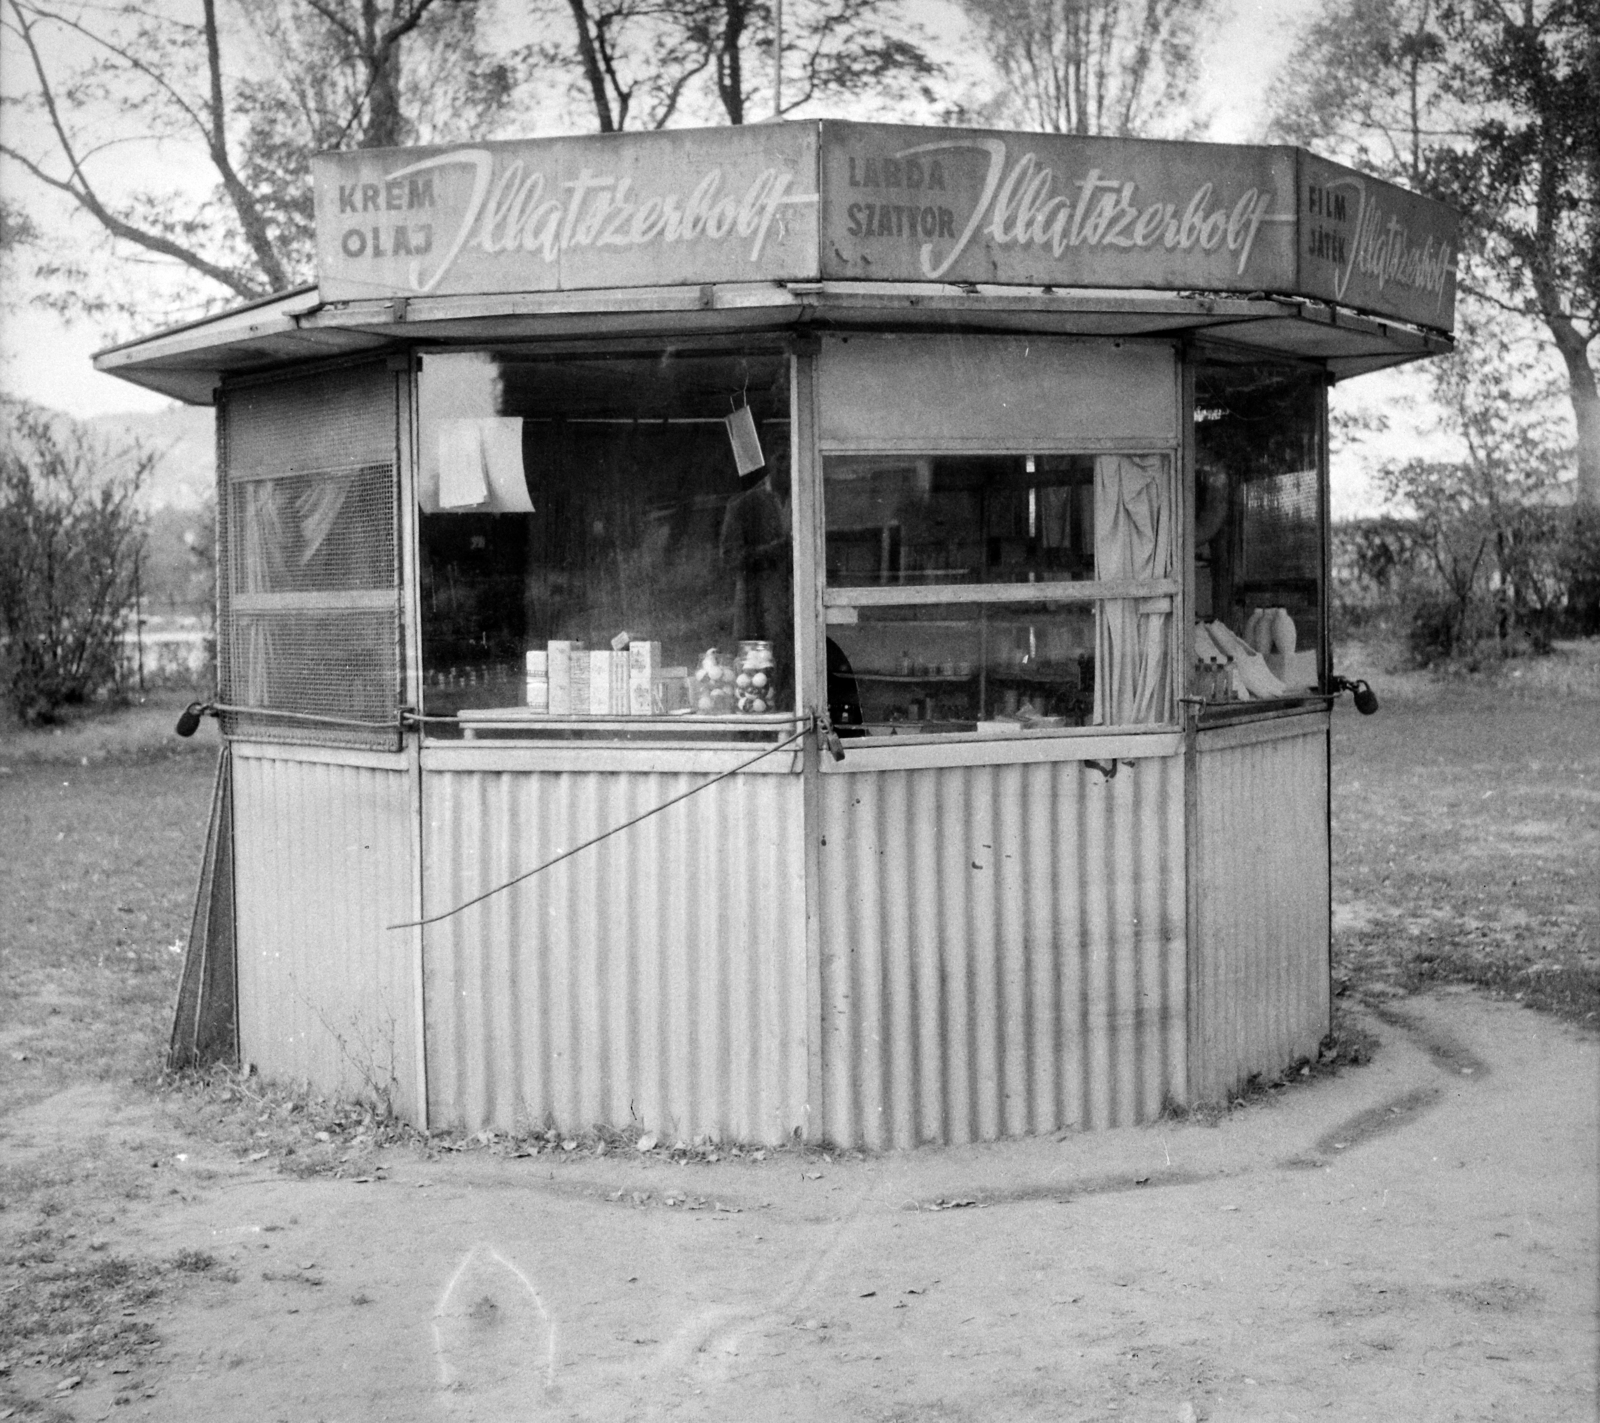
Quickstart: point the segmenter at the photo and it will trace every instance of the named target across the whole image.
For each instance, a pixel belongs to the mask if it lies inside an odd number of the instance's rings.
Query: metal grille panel
[[[1308,468],[1251,480],[1240,486],[1244,509],[1242,530],[1243,578],[1248,583],[1278,583],[1317,579],[1320,562],[1320,490],[1316,468]]]
[[[225,715],[224,731],[257,739],[384,748],[397,747],[401,665],[396,462],[397,376],[376,364],[245,386],[225,392],[220,418],[219,584],[221,700],[228,705],[266,708],[290,716]],[[341,725],[314,718],[340,719],[361,724]]]
[[[308,714],[378,723],[396,716],[397,645],[394,614],[386,611],[337,613],[294,611],[234,614],[229,651],[230,691],[227,700],[235,704],[281,708]],[[322,732],[338,728],[309,728],[303,723],[275,723],[262,719],[248,731],[253,740],[274,729],[295,741],[318,740]]]

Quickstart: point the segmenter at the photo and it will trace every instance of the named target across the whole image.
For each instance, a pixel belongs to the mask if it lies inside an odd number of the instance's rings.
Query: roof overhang
[[[103,351],[95,357],[96,368],[191,404],[209,404],[225,378],[362,352],[523,341],[642,339],[857,329],[939,330],[1116,338],[1191,338],[1254,357],[1301,360],[1322,365],[1338,380],[1451,350],[1449,337],[1301,298],[887,282],[735,283],[587,291],[408,297],[321,303],[314,289],[303,289]]]
[[[100,351],[93,356],[94,368],[188,404],[213,404],[214,392],[226,376],[386,346],[386,339],[352,330],[322,330],[302,325],[301,318],[320,304],[316,287],[306,287],[245,305]]]

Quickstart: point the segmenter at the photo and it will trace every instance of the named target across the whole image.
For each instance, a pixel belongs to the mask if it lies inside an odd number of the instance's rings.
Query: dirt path
[[[1222,1120],[855,1160],[796,1156],[688,1167],[606,1158],[563,1163],[391,1150],[370,1181],[289,1178],[184,1140],[156,1108],[119,1106],[102,1088],[73,1089],[0,1123],[14,1170],[73,1169],[48,1198],[54,1218],[100,1234],[90,1245],[131,1258],[219,1257],[236,1279],[214,1268],[155,1308],[156,1346],[81,1372],[81,1382],[59,1393],[62,1369],[13,1360],[7,1385],[18,1416],[178,1420],[843,1419],[1589,1420],[1596,1409],[1597,1095],[1600,1041],[1543,1016],[1461,992],[1407,1001],[1373,1029],[1384,1043],[1373,1065],[1281,1091]]]

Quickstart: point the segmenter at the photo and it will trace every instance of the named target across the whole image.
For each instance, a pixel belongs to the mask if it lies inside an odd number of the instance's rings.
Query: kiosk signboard
[[[348,151],[313,159],[320,286],[324,300],[801,279],[817,276],[816,126],[797,124],[751,129],[733,128],[492,143],[445,148]]]
[[[626,134],[398,151],[364,150],[324,155],[315,160],[319,264],[324,299],[637,287],[751,281],[862,280],[1304,295],[1440,329],[1452,324],[1458,219],[1439,204],[1296,149],[926,128],[824,121],[646,134]]]

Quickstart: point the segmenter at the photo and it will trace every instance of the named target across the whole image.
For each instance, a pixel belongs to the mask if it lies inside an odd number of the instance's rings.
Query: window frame
[[[1098,640],[1100,607],[1111,601],[1169,598],[1172,618],[1167,632],[1169,693],[1175,716],[1172,721],[1030,728],[999,737],[979,731],[926,732],[909,723],[907,732],[872,735],[848,743],[849,750],[884,747],[897,741],[906,746],[981,746],[985,748],[1026,741],[1171,735],[1181,728],[1181,697],[1187,692],[1181,660],[1191,640],[1185,633],[1187,597],[1182,565],[1187,540],[1185,500],[1182,491],[1183,450],[1178,443],[1116,447],[1070,439],[1043,443],[1023,453],[1039,457],[1158,456],[1166,461],[1169,511],[1173,524],[1173,575],[1159,580],[1079,580],[1024,583],[926,583],[856,587],[828,585],[826,566],[826,460],[833,458],[939,458],[953,453],[908,447],[889,450],[831,443],[816,455],[817,525],[817,574],[820,614],[818,644],[826,645],[829,608],[939,606],[1006,607],[1050,602],[1093,606]],[[972,448],[963,455],[1016,457],[1020,451]]]
[[[1318,608],[1317,687],[1279,697],[1232,701],[1210,701],[1199,698],[1196,680],[1195,617],[1186,620],[1184,646],[1180,651],[1185,699],[1191,704],[1197,728],[1206,730],[1324,710],[1334,701],[1331,621],[1331,476],[1329,442],[1329,390],[1335,381],[1325,363],[1255,351],[1245,352],[1217,341],[1200,341],[1189,348],[1184,359],[1184,425],[1187,473],[1182,496],[1192,503],[1200,466],[1195,413],[1200,403],[1198,388],[1200,369],[1208,364],[1276,369],[1305,377],[1316,386],[1316,406],[1313,416],[1317,444],[1315,468],[1317,478],[1318,564],[1315,576]],[[1195,517],[1192,509],[1186,520],[1188,546],[1182,574],[1191,586],[1196,575]],[[1198,591],[1189,587],[1190,608],[1199,607]]]
[[[615,769],[725,769],[810,725],[812,717],[804,667],[806,621],[801,615],[802,534],[799,491],[805,459],[796,410],[798,352],[806,343],[792,336],[752,333],[735,336],[662,336],[553,342],[486,339],[412,350],[408,454],[403,495],[411,633],[408,639],[408,693],[426,752],[475,760],[509,753],[520,761],[565,766],[573,761],[598,769],[615,762]],[[544,361],[589,361],[674,355],[688,358],[733,354],[782,358],[787,364],[791,485],[790,547],[793,585],[795,704],[793,710],[755,714],[660,713],[645,715],[547,714],[513,708],[462,709],[477,715],[434,715],[423,712],[428,668],[423,656],[421,571],[424,563],[422,512],[418,500],[423,451],[422,366],[428,356],[473,353],[520,353]],[[799,746],[789,755],[774,755],[750,769],[777,772],[799,769]],[[457,735],[441,735],[431,727],[442,724],[460,728]]]

